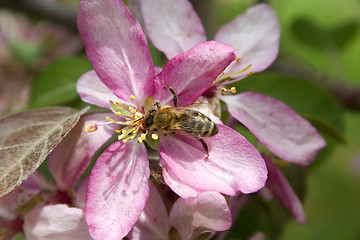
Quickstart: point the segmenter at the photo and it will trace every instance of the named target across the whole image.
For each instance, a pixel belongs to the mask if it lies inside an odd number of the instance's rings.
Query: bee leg
[[[206,159],[210,158],[209,157],[209,152],[208,147],[205,141],[201,138],[197,140],[199,140],[202,144],[204,149],[205,149],[205,150],[207,154]]]
[[[168,86],[163,87],[168,89],[169,89],[169,90],[174,97],[173,98],[174,106],[177,107],[177,101],[178,97],[177,94],[174,89]]]
[[[159,101],[156,101],[156,105],[159,110],[161,106],[161,105]]]

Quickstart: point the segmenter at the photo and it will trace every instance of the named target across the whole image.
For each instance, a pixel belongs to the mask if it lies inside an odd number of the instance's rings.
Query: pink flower
[[[108,128],[98,135],[99,139],[87,145],[93,147],[98,143],[104,142],[108,139],[111,128],[120,133],[119,140],[109,146],[97,160],[92,170],[89,180],[85,210],[85,215],[92,237],[96,239],[119,239],[126,236],[144,209],[149,193],[149,180],[150,172],[147,151],[145,145],[140,143],[145,140],[148,132],[144,127],[146,114],[155,107],[150,97],[164,105],[171,105],[173,97],[165,86],[173,88],[178,93],[178,105],[181,106],[194,103],[212,84],[213,80],[235,59],[234,48],[222,43],[212,41],[199,44],[187,51],[173,57],[160,73],[156,75],[145,36],[137,20],[130,13],[123,2],[119,0],[85,0],[80,3],[78,22],[78,28],[86,48],[87,55],[95,70],[84,74],[78,81],[77,89],[83,101],[103,107],[109,108],[116,114],[112,117],[107,117],[108,123],[87,125],[87,130],[91,132],[104,127]],[[242,136],[230,128],[218,123],[218,135],[204,139],[209,149],[208,159],[201,143],[192,137],[181,135],[164,135],[159,133],[158,149],[163,170],[181,181],[185,185],[177,189],[181,192],[184,188],[192,189],[188,196],[197,196],[199,192],[212,191],[232,195],[239,191],[249,193],[257,191],[264,186],[267,175],[265,163],[255,148]],[[77,160],[85,162],[73,164],[78,170],[74,171],[74,176],[79,176],[90,160],[88,153],[78,154],[76,150],[69,157],[79,156]],[[120,125],[125,125],[122,129],[114,129]],[[94,152],[94,148],[88,150]]]
[[[268,177],[267,181],[266,186],[262,191],[270,190],[270,194],[277,198],[282,205],[289,210],[294,217],[300,224],[305,225],[306,223],[306,219],[304,211],[301,202],[292,188],[290,184],[280,170],[272,161],[270,157],[263,154],[263,157],[266,163],[268,170]]]
[[[0,239],[11,239],[17,234],[23,232],[25,238],[30,240],[39,239],[76,239],[89,240],[91,239],[85,219],[83,209],[85,199],[82,196],[86,186],[85,182],[81,182],[74,195],[71,196],[64,192],[59,190],[55,185],[48,184],[42,176],[37,171],[21,184],[21,185],[8,195],[0,200],[0,222],[1,226]]]
[[[244,125],[256,136],[258,140],[272,152],[279,157],[290,162],[304,166],[310,164],[315,158],[320,150],[326,146],[325,141],[311,124],[283,103],[275,99],[254,92],[246,92],[234,95],[223,94],[230,90],[223,87],[239,80],[253,73],[263,71],[274,61],[278,53],[280,32],[278,19],[275,12],[267,4],[258,4],[220,28],[215,35],[214,40],[234,46],[235,50],[236,60],[232,62],[222,74],[218,76],[210,88],[202,94],[205,102],[209,102],[219,106],[219,99],[225,102],[231,115]],[[201,21],[188,0],[171,0],[165,1],[157,0],[151,1],[141,0],[141,8],[145,25],[151,40],[156,47],[163,52],[169,59],[174,56],[189,49],[195,45],[205,41],[206,39]],[[215,114],[220,114],[219,110],[215,110]],[[230,89],[234,93],[236,89]]]
[[[208,234],[209,238],[212,231],[223,231],[229,229],[231,225],[231,214],[225,199],[221,194],[213,192],[205,192],[201,193],[196,197],[184,198],[180,198],[173,204],[169,213],[167,211],[164,202],[154,184],[150,183],[150,194],[144,210],[139,219],[128,236],[129,239],[134,240],[143,240],[158,239],[156,240],[179,239],[188,240],[197,239],[202,234]],[[174,237],[174,231],[169,230],[174,227],[179,235],[179,236]]]

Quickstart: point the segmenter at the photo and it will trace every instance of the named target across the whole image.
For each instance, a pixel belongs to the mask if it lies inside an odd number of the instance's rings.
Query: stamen
[[[146,140],[146,134],[142,133],[144,134],[140,134],[142,135],[138,138],[138,142],[141,143],[145,140]]]
[[[98,128],[98,127],[96,123],[88,123],[90,124],[86,125],[85,130],[85,132],[93,132],[97,130]]]
[[[124,122],[114,120],[107,116],[106,119],[107,120],[110,122],[117,124],[123,125],[127,125],[131,124],[132,121],[128,121]]]
[[[133,100],[135,100],[135,96],[134,95],[130,95],[130,99]]]
[[[236,60],[238,63],[242,58],[241,57],[237,57]]]
[[[244,72],[248,70],[252,65],[250,63],[248,66],[241,70],[236,72],[227,74],[216,80],[217,82],[221,82],[229,79],[233,76]]]
[[[143,113],[139,112],[135,107],[129,106],[125,104],[121,104],[117,101],[110,101],[110,105],[111,109],[115,114],[116,116],[120,116],[126,120],[120,119],[122,121],[112,119],[111,117],[107,116],[106,117],[107,122],[99,124],[88,124],[86,127],[86,131],[89,132],[96,131],[100,125],[101,126],[112,124],[123,125],[114,130],[118,134],[118,140],[125,142],[135,139],[138,135],[139,130],[144,128],[143,124],[145,117]],[[146,134],[142,133],[138,139],[140,143],[146,140]],[[135,99],[134,97],[131,98]]]
[[[142,119],[144,116],[142,113],[138,112],[136,112],[135,115],[135,120]]]
[[[221,91],[224,96],[224,93],[228,92],[232,92],[230,93],[234,94],[236,93],[236,88],[234,87],[232,87],[229,89],[223,87],[222,89],[221,87]]]
[[[253,74],[253,72],[252,71],[248,71],[247,74],[247,76],[249,76]]]
[[[151,135],[151,136],[153,140],[158,140],[158,135],[154,133]]]
[[[117,101],[111,101],[110,99],[110,107],[113,113],[114,113],[118,116],[120,116],[120,115],[126,118],[132,118],[133,116],[128,109],[128,106],[123,104],[121,104]]]

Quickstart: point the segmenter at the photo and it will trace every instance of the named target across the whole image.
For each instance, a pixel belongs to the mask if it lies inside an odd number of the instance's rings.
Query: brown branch
[[[68,28],[73,31],[77,31],[76,21],[78,10],[66,5],[51,1],[45,0],[0,0],[0,8],[6,8],[17,11],[20,11],[26,14],[50,20],[51,21],[62,25]]]
[[[283,73],[288,75],[297,77],[306,80],[311,81],[322,86],[334,95],[337,99],[346,109],[353,110],[360,110],[360,86],[353,86],[349,84],[346,80],[342,79],[333,79],[326,74],[321,74],[316,70],[307,62],[302,60],[295,56],[291,56],[284,53],[280,53],[277,61],[268,69],[274,71]]]
[[[327,86],[329,89],[342,104],[342,105],[348,109],[355,110],[360,110],[360,88],[358,87],[356,88],[346,84],[339,82],[331,84]]]

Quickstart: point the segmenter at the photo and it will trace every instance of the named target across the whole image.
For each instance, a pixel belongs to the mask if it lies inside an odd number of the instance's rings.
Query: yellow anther
[[[93,123],[89,123],[91,124],[86,125],[85,130],[85,132],[93,132],[97,130],[98,128],[99,127],[95,124]]]
[[[136,112],[134,118],[135,116],[135,120],[137,120],[143,118],[143,114],[139,112]]]
[[[144,142],[143,141],[143,140],[140,136],[138,139],[139,144],[140,143]]]
[[[242,58],[241,57],[237,57],[236,60],[238,63]]]
[[[117,101],[113,101],[113,105],[116,106],[120,105],[119,104],[119,102]]]
[[[135,100],[135,96],[134,95],[130,95],[130,99],[133,100]]]
[[[158,135],[154,133],[151,135],[151,136],[153,140],[158,140]]]
[[[117,133],[121,133],[121,129],[115,129],[116,134]]]
[[[119,112],[115,112],[116,117],[117,116],[121,116],[121,113]]]
[[[146,134],[142,133],[144,134],[141,134],[141,136],[142,140],[146,140]]]
[[[233,94],[237,93],[236,92],[236,88],[235,87],[231,87],[231,89],[230,89]]]
[[[133,114],[135,114],[137,111],[137,109],[133,108],[133,109],[129,111]]]
[[[221,91],[224,92],[229,91],[225,88],[221,88]]]
[[[135,108],[131,106],[130,106],[128,107],[129,111],[131,111]]]
[[[114,120],[107,116],[106,115],[106,120],[107,120],[114,123],[118,123],[118,122]]]
[[[253,72],[252,71],[248,71],[247,74],[247,76],[249,76],[253,74]]]

